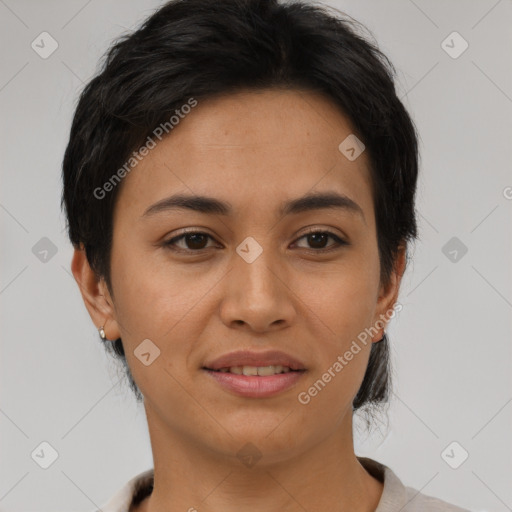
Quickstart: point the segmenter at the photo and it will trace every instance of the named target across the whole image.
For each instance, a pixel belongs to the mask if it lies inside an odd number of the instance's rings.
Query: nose
[[[272,255],[270,250],[264,250],[254,261],[248,262],[235,253],[233,257],[233,266],[226,276],[224,284],[224,293],[220,309],[221,320],[230,328],[243,328],[260,333],[285,328],[293,323],[296,313],[293,303],[293,293],[287,285],[286,271]]]

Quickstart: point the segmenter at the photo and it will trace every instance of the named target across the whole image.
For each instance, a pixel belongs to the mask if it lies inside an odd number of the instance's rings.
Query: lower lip
[[[222,386],[229,391],[241,396],[253,398],[263,398],[270,397],[289,389],[293,387],[303,375],[306,371],[295,371],[267,376],[248,376],[210,370],[204,369],[210,375]]]

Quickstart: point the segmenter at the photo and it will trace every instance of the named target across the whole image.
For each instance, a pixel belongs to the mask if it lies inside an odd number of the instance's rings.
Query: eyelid
[[[211,239],[216,241],[215,237],[206,231],[203,231],[202,228],[185,228],[181,230],[175,235],[169,239],[163,241],[163,246],[171,249],[177,252],[196,253],[200,253],[200,252],[211,248],[212,247],[196,250],[177,248],[173,247],[174,244],[184,238],[188,234],[198,234],[205,235]]]
[[[347,237],[343,234],[342,234],[332,231],[332,228],[326,227],[324,228],[316,226],[312,226],[314,227],[307,227],[297,238],[297,239],[309,234],[320,233],[325,233],[343,240],[344,241],[348,243],[348,241]]]
[[[322,249],[306,248],[301,248],[307,251],[314,253],[323,254],[339,249],[342,247],[350,245],[350,244],[345,237],[334,232],[331,229],[314,227],[315,228],[310,228],[297,237],[293,243],[296,244],[300,240],[308,235],[317,233],[326,235],[331,238],[335,240],[336,243],[326,247]]]

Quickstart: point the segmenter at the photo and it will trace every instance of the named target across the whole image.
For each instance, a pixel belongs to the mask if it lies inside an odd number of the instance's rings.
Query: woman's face
[[[352,402],[364,377],[372,342],[382,338],[382,327],[361,344],[361,333],[373,326],[394,306],[400,280],[395,274],[389,286],[381,287],[375,219],[367,154],[363,151],[357,159],[349,159],[338,147],[353,131],[347,119],[327,99],[310,92],[267,90],[229,95],[200,102],[124,179],[115,209],[111,270],[113,297],[103,288],[111,307],[111,318],[95,317],[110,339],[122,338],[128,363],[153,421],[172,434],[221,455],[232,456],[250,441],[270,460],[280,460],[310,448],[321,441],[349,429],[352,413]],[[240,349],[255,352],[280,351],[300,362],[305,371],[273,378],[253,376],[249,379],[266,379],[265,391],[244,392],[243,377],[207,370],[215,359]],[[226,212],[181,207],[149,209],[159,202],[178,194],[185,197],[204,196],[224,204]],[[338,205],[285,209],[287,204],[312,194],[335,194],[347,198]],[[361,349],[339,370],[338,362],[356,341]],[[330,369],[330,379],[311,393],[307,392]],[[201,233],[176,240],[173,245],[166,243],[186,231]]]

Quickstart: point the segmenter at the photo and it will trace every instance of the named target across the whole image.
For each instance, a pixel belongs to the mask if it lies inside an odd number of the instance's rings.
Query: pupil
[[[204,243],[205,236],[202,234],[189,234],[187,239],[187,244],[190,248],[201,249],[201,238],[204,240],[202,240]],[[192,244],[189,243],[192,238]],[[194,243],[197,242],[197,244]]]
[[[310,245],[312,245],[314,247],[319,247],[321,248],[325,245],[320,242],[319,246],[318,243],[315,246],[315,237],[321,238],[325,240],[322,240],[325,242],[326,235],[321,233],[315,233],[309,235]],[[319,242],[318,238],[317,240],[316,238],[316,242]],[[313,239],[313,241],[311,244],[311,239]]]

